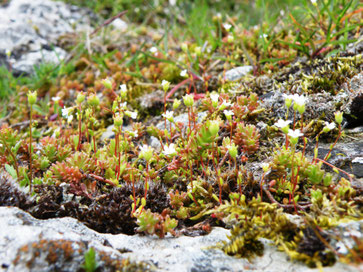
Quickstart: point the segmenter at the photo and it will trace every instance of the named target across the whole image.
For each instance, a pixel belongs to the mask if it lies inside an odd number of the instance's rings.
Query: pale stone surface
[[[232,81],[238,80],[239,79],[246,75],[250,72],[252,71],[253,67],[251,66],[240,66],[227,71],[225,74],[225,80]]]
[[[0,63],[10,66],[15,74],[26,73],[31,73],[34,65],[46,62],[52,62],[57,63],[66,56],[66,52],[57,45],[59,36],[76,31],[85,30],[90,27],[92,14],[88,11],[74,6],[67,5],[60,1],[40,0],[12,0],[9,5],[0,8]],[[11,57],[6,56],[6,52],[11,52]]]
[[[11,207],[0,207],[0,265],[3,271],[28,271],[27,262],[31,267],[31,271],[53,271],[57,268],[61,268],[65,271],[76,271],[83,261],[84,249],[91,247],[95,248],[96,252],[106,252],[111,259],[119,259],[129,258],[134,261],[145,261],[157,271],[248,271],[290,272],[319,271],[316,269],[309,269],[301,263],[289,261],[285,253],[277,251],[267,240],[263,240],[265,247],[265,253],[263,257],[259,257],[250,262],[245,259],[238,259],[224,254],[221,250],[213,248],[217,242],[225,240],[229,231],[222,228],[214,228],[210,235],[195,237],[180,236],[176,238],[168,236],[164,239],[160,239],[154,236],[143,236],[137,235],[131,236],[123,235],[101,234],[89,229],[75,219],[65,218],[42,220],[35,219],[27,213],[17,208]],[[354,272],[356,268],[338,263],[333,267],[324,268],[325,272],[341,271]],[[55,263],[49,263],[50,257],[49,247],[56,252],[58,256]],[[66,245],[73,250],[73,255],[67,259],[64,252]],[[44,249],[38,247],[42,240]],[[102,261],[98,260],[102,266]]]

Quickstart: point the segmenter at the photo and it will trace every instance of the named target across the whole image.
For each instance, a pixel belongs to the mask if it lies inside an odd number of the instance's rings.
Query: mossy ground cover
[[[332,265],[337,259],[358,264],[363,258],[362,243],[358,240],[344,256],[331,247],[325,231],[346,220],[362,220],[362,188],[353,184],[355,177],[328,162],[337,141],[344,140],[343,104],[338,100],[329,113],[318,114],[311,106],[316,95],[323,94],[332,99],[343,93],[342,86],[362,71],[362,52],[349,52],[346,47],[360,44],[362,37],[362,8],[357,1],[278,1],[275,10],[269,0],[228,4],[223,1],[197,1],[193,2],[163,1],[136,4],[132,2],[87,1],[79,2],[99,13],[101,22],[95,24],[95,32],[59,37],[59,43],[70,52],[69,58],[57,65],[44,64],[29,78],[15,78],[5,69],[1,95],[7,106],[2,112],[0,135],[0,166],[2,170],[0,193],[0,205],[16,205],[38,218],[70,216],[77,218],[91,228],[101,232],[134,234],[140,232],[163,237],[168,233],[175,234],[199,235],[207,233],[216,225],[232,228],[230,242],[221,246],[226,253],[249,258],[263,253],[263,245],[257,240],[262,237],[273,241],[292,258],[306,262],[310,266]],[[267,110],[262,106],[264,96],[277,92],[283,93],[282,115]],[[250,66],[251,71],[231,83],[227,71],[239,66]],[[111,26],[111,21],[121,15],[129,24],[123,32]],[[331,142],[329,152],[323,156],[318,153],[319,142]],[[113,130],[113,137],[101,137],[108,126]],[[290,219],[290,214],[299,215],[301,225]],[[182,113],[186,116],[184,122],[176,121]],[[150,146],[151,136],[157,143]],[[128,8],[126,15],[119,13]]]

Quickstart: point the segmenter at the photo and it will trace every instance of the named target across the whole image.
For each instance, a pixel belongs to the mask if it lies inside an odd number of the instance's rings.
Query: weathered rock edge
[[[307,271],[319,271],[315,269],[308,269],[304,264],[289,261],[286,255],[278,250],[266,240],[262,240],[265,246],[265,253],[263,257],[258,257],[251,263],[244,259],[239,259],[226,255],[220,250],[212,247],[218,242],[225,240],[229,231],[222,228],[214,228],[209,235],[196,237],[168,237],[161,239],[153,236],[101,234],[89,229],[81,223],[70,217],[44,220],[35,219],[27,213],[15,207],[0,207],[0,249],[1,271],[42,271],[77,271],[84,260],[84,252],[92,246],[97,252],[97,260],[101,265],[105,265],[109,262],[130,258],[131,261],[144,261],[150,264],[147,270],[166,271],[263,271],[275,272],[292,271],[298,272]],[[327,272],[338,271],[353,272],[357,268],[338,263],[333,267],[323,268]],[[101,271],[112,271],[107,268]]]

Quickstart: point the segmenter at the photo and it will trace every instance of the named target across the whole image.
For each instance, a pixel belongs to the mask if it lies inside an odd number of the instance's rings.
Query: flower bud
[[[217,135],[219,131],[219,121],[217,120],[213,120],[209,122],[209,124],[208,128],[209,132],[213,135]]]
[[[161,84],[163,88],[164,92],[167,92],[170,86],[170,82],[166,80],[162,80],[162,83]]]
[[[122,84],[121,86],[120,84],[120,90],[121,96],[122,98],[126,98],[127,92],[127,88],[126,84]]]
[[[108,78],[105,79],[104,80],[103,78],[102,83],[106,89],[112,89],[112,83],[110,79]]]
[[[180,106],[181,102],[180,100],[176,99],[174,99],[173,106],[174,111],[175,110]]]
[[[79,92],[81,93],[78,93],[77,98],[76,100],[78,104],[81,104],[85,99],[85,94],[83,92]]]
[[[94,94],[91,94],[88,98],[88,104],[93,107],[97,107],[98,106],[100,102],[98,97]]]
[[[300,114],[303,114],[305,111],[305,104],[303,105],[299,105],[298,104],[297,109]]]
[[[343,113],[339,111],[335,113],[335,121],[340,125],[342,123],[343,117]]]
[[[201,55],[201,47],[197,46],[199,47],[195,47],[195,52],[198,57]]]
[[[182,43],[181,46],[181,48],[183,52],[187,52],[188,51],[188,47],[187,43]]]
[[[228,146],[228,151],[231,157],[234,159],[237,157],[238,153],[238,151],[236,146],[233,142],[233,144]]]
[[[185,105],[188,107],[192,107],[194,103],[194,99],[193,95],[188,94],[184,96],[183,95],[183,100]]]
[[[31,92],[29,91],[27,95],[28,97],[28,102],[30,105],[34,105],[36,103],[37,97],[37,91]]]
[[[234,37],[232,35],[228,35],[227,39],[228,43],[232,43],[234,41]]]
[[[116,127],[120,128],[122,126],[123,122],[123,118],[121,114],[117,114],[114,118],[114,123],[115,127]]]

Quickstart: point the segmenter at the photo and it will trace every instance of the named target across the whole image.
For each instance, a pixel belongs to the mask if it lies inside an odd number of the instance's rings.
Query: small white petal
[[[186,68],[184,71],[183,69],[180,73],[180,76],[183,77],[187,77],[188,76]]]
[[[226,116],[230,116],[234,115],[234,114],[232,110],[224,110],[223,112]]]
[[[162,87],[167,86],[169,83],[170,85],[170,82],[166,80],[162,80],[162,84],[161,82]]]
[[[288,133],[289,136],[293,138],[297,138],[303,136],[303,132],[302,134],[301,131],[299,129],[293,130],[290,129]]]
[[[211,93],[210,95],[210,99],[211,97],[212,102],[218,102],[219,98],[219,94],[214,92],[215,93]]]
[[[175,144],[170,144],[169,146],[167,145],[164,146],[164,149],[163,154],[168,155],[175,155],[177,152],[175,148]]]
[[[70,107],[68,108],[63,108],[62,111],[62,115],[64,118],[68,118],[73,109]]]
[[[169,119],[173,118],[173,116],[174,112],[172,111],[167,111],[161,115],[163,116],[163,117],[167,119]]]
[[[325,122],[325,126],[330,130],[333,130],[336,126],[337,125],[333,122],[329,123],[330,122]]]
[[[273,125],[279,128],[284,128],[288,126],[292,121],[288,120],[279,119],[278,122],[277,122]]]
[[[232,106],[231,105],[231,103],[226,101],[223,101],[222,105],[226,107]]]
[[[127,92],[127,88],[126,84],[121,84],[120,87],[121,92]]]
[[[228,32],[232,26],[232,25],[228,23],[224,23],[223,26]]]
[[[307,98],[302,95],[303,96],[300,96],[296,94],[292,96],[292,98],[294,102],[295,103],[300,106],[306,105],[305,104],[307,100]]]

